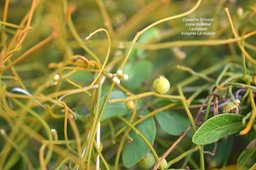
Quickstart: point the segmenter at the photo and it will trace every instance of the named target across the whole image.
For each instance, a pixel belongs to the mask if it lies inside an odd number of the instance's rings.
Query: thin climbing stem
[[[183,17],[187,15],[188,15],[196,10],[199,6],[201,2],[201,0],[198,0],[196,4],[189,10],[183,13],[179,14],[169,17],[159,20],[151,24],[142,30],[138,32],[137,33],[132,42],[131,47],[130,47],[128,52],[120,66],[119,69],[122,69],[126,63],[129,57],[136,42],[141,35],[151,28],[161,23],[175,19]]]
[[[178,88],[178,89],[180,96],[184,98],[185,99],[181,100],[184,108],[187,114],[188,118],[189,119],[193,130],[196,131],[196,128],[194,120],[192,115],[188,107],[187,101],[184,96],[182,89],[179,85]]]
[[[252,109],[251,115],[249,121],[247,125],[239,134],[241,135],[245,135],[249,132],[252,127],[253,126],[256,115],[256,109],[255,105],[253,92],[250,90],[249,93],[250,100]]]

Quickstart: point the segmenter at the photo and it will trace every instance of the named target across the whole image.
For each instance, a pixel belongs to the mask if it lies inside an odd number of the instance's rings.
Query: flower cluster
[[[113,80],[116,84],[120,84],[121,80],[119,79],[128,80],[129,78],[129,76],[128,75],[123,73],[123,71],[119,69],[118,71],[117,69],[117,72],[113,74],[111,73],[108,74],[108,77]]]
[[[55,74],[50,83],[50,86],[55,86],[59,84],[60,80],[60,78],[61,78],[59,74]]]

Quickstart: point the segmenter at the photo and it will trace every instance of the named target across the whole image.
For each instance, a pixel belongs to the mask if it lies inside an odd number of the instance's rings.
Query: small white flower
[[[237,13],[240,18],[242,17],[244,12],[243,13],[243,8],[239,7],[238,6]]]
[[[173,47],[172,50],[176,58],[180,59],[181,60],[185,59],[186,57],[186,53],[181,50],[181,49],[177,47]]]
[[[57,134],[57,133],[56,129],[51,129],[51,133],[53,134]]]
[[[51,129],[51,132],[55,141],[59,140],[58,139],[58,137],[57,130],[55,129]]]
[[[129,79],[129,75],[127,74],[123,74],[122,77],[124,80],[128,80]]]
[[[235,105],[238,106],[240,105],[240,100],[238,99],[235,100]]]
[[[60,75],[59,74],[55,74],[53,78],[54,82],[55,80],[56,82],[60,80]]]
[[[108,78],[112,78],[111,79],[115,76],[111,73],[108,73]]]
[[[115,84],[120,84],[120,79],[118,77],[114,76],[112,80],[113,80],[113,82],[117,83]]]
[[[57,86],[58,84],[58,82],[53,82],[52,84],[53,86]]]
[[[123,51],[119,49],[115,52],[115,56],[122,56],[123,55]]]
[[[116,73],[119,77],[120,76],[123,74],[123,71],[119,69],[119,71],[118,69]]]
[[[5,135],[6,133],[4,129],[0,129],[0,133],[1,135]]]

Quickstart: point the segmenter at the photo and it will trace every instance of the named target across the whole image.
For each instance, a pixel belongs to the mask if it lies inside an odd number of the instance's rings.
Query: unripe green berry
[[[131,100],[130,100],[126,102],[125,105],[127,109],[134,109],[135,107],[135,105],[133,101]]]
[[[167,79],[162,75],[159,76],[159,77],[154,80],[153,85],[154,91],[160,94],[164,94],[164,93],[168,92],[168,91],[170,87],[170,83],[169,83],[168,79]]]
[[[168,164],[166,160],[167,159],[163,159],[163,160],[159,168],[162,169],[167,169],[168,168]]]
[[[152,153],[150,152],[146,154],[146,156],[137,164],[141,167],[140,168],[144,169],[148,169],[152,168],[155,163],[155,159]]]
[[[230,102],[226,104],[223,108],[223,113],[235,113],[235,114],[239,113],[239,109],[237,104],[233,102]]]

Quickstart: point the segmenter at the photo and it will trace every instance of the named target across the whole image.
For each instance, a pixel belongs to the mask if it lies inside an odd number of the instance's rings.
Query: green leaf
[[[214,156],[209,163],[210,165],[210,167],[222,167],[226,162],[229,158],[233,147],[234,139],[234,138],[229,139],[231,140],[224,140],[218,143],[218,147],[217,148]],[[204,148],[207,150],[213,150],[214,145],[213,143],[211,149]],[[222,151],[226,150],[225,151],[225,152]],[[209,144],[208,146],[210,146]]]
[[[153,40],[157,40],[159,37],[160,32],[159,29],[155,28],[152,28],[148,30],[143,34],[141,35],[138,41],[140,43],[147,43]]]
[[[130,111],[125,107],[125,103],[121,102],[117,102],[119,103],[107,103],[107,104],[103,113],[102,118],[101,116],[101,121],[105,120],[110,118],[117,117],[125,115],[129,113],[131,113],[131,111]],[[110,95],[109,99],[124,98],[127,96],[122,92],[120,91],[113,91]],[[100,107],[101,109],[104,102],[106,99],[106,95],[105,95],[101,98],[100,103]]]
[[[162,130],[169,134],[177,136],[184,132],[186,129],[190,124],[189,120],[185,117],[181,115],[176,113],[176,112],[169,111],[165,111],[156,115],[156,118]]]
[[[131,167],[140,161],[149,151],[150,150],[146,143],[143,140],[137,133],[132,130],[129,135],[129,137],[133,138],[131,143],[127,141],[124,145],[123,151],[122,154],[122,160],[125,167],[129,168]],[[149,143],[153,144],[155,137],[156,133],[156,129],[155,124],[153,118],[149,118],[138,125],[136,127],[140,133],[144,135],[145,137],[149,142]]]
[[[211,118],[206,121],[195,133],[192,139],[192,141],[196,144],[200,145],[204,145],[216,142],[217,141],[221,138],[234,134],[240,131],[244,128],[242,121],[243,116],[242,115],[234,114],[225,113],[218,115]]]
[[[135,63],[127,63],[124,68],[123,71],[129,75],[129,79],[125,82],[123,84],[126,88],[133,89],[135,89],[141,87],[142,83],[147,80],[148,76],[149,77],[152,72],[153,67],[152,63],[148,61],[142,60],[143,61],[138,61]]]
[[[256,139],[255,139],[253,140],[252,140],[240,155],[238,159],[238,165],[242,167],[248,168],[252,166],[255,162],[256,158]]]
[[[160,33],[159,29],[155,28],[152,28],[148,30],[139,37],[138,42],[140,44],[146,44],[159,39],[159,35]],[[140,59],[144,59],[145,57],[145,50],[141,49],[133,49],[131,52],[130,56],[129,57],[129,61],[133,61],[139,58]],[[129,49],[125,52],[127,53]]]
[[[142,44],[146,44],[159,39],[160,35],[159,36],[160,32],[159,29],[155,28],[152,28],[146,31],[146,32],[142,34],[138,41],[138,43]],[[138,49],[137,56],[142,59],[146,58],[145,57],[145,50]]]

